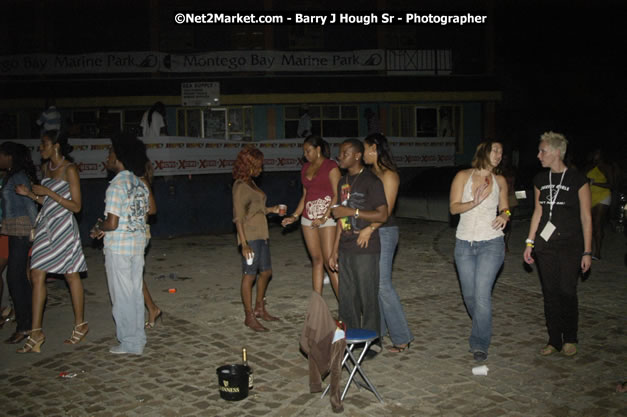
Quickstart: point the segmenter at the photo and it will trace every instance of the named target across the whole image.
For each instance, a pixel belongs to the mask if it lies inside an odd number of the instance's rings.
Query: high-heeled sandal
[[[14,319],[15,315],[15,313],[11,306],[8,306],[3,309],[1,314],[0,315],[0,329],[7,323],[8,323]]]
[[[45,336],[42,332],[42,339],[36,340],[29,335],[23,347],[15,351],[18,353],[29,353],[31,352],[36,353],[40,353],[41,346],[45,341]],[[40,328],[30,330],[31,335],[34,332],[43,330]]]
[[[64,344],[70,344],[74,345],[80,343],[85,337],[89,330],[88,326],[87,329],[82,332],[78,331],[79,326],[80,327],[85,326],[89,323],[88,322],[84,322],[74,326],[71,337],[68,339],[64,340]]]
[[[146,321],[145,324],[145,329],[154,328],[156,325],[157,320],[161,319],[162,326],[163,324],[163,313],[160,309],[158,313],[152,322],[150,321]]]
[[[392,347],[388,348],[388,351],[392,353],[401,353],[405,351],[405,350],[409,350],[411,343],[411,342],[406,343],[408,344],[402,345],[393,345]]]

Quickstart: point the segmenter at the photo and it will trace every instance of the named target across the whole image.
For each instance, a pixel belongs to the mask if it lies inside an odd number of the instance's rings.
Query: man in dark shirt
[[[385,223],[388,216],[387,204],[382,182],[370,171],[364,168],[362,157],[364,150],[363,144],[358,139],[348,139],[340,146],[339,163],[340,167],[347,170],[347,174],[342,177],[338,185],[338,195],[340,204],[332,210],[333,216],[338,220],[334,247],[329,262],[332,269],[339,270],[339,315],[349,328],[364,328],[380,333],[380,317],[378,299],[380,243],[378,230],[374,230],[369,240],[361,238],[360,231],[371,226],[372,222]]]

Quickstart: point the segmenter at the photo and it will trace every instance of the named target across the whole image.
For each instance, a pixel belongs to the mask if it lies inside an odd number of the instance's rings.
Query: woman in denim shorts
[[[232,190],[233,204],[233,220],[236,225],[238,242],[241,247],[241,258],[243,274],[241,286],[241,296],[245,311],[245,325],[255,331],[260,332],[269,331],[256,319],[260,318],[266,321],[275,321],[279,319],[267,313],[264,303],[265,294],[272,272],[269,244],[269,235],[266,214],[271,213],[279,214],[279,206],[266,207],[266,195],[255,183],[253,178],[258,177],[262,171],[263,153],[252,145],[247,145],[240,151],[234,164],[232,173],[235,180]],[[254,311],[252,307],[252,287],[258,274],[257,291]]]

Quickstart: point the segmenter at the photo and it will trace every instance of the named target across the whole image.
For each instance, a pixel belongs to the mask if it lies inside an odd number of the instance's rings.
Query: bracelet
[[[359,208],[357,208],[355,212],[354,217],[355,219],[359,218]]]
[[[501,210],[501,214],[505,213],[508,217],[511,217],[511,210],[510,212],[509,208],[508,208]]]
[[[301,216],[299,215],[298,215],[294,213],[295,214],[293,214],[289,217],[292,217],[296,219],[297,219]]]
[[[529,247],[534,248],[535,247],[534,244],[530,243],[527,243],[526,246]]]
[[[526,239],[525,242],[526,243],[530,244],[529,243],[533,245],[535,243],[534,240],[530,239]]]
[[[586,251],[582,253],[582,257],[585,256],[592,256],[592,252]]]

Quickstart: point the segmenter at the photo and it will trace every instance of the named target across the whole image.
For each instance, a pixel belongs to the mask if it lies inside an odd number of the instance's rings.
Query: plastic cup
[[[482,366],[477,366],[472,368],[472,371],[473,375],[480,376],[487,376],[489,369],[486,365],[480,365]]]
[[[254,258],[254,254],[252,251],[248,257],[247,257],[246,261],[249,266],[253,264]]]
[[[279,216],[285,216],[287,211],[287,206],[283,204],[281,204],[277,207],[279,207]]]

